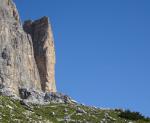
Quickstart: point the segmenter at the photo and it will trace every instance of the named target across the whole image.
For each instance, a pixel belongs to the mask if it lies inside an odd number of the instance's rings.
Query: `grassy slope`
[[[63,104],[51,104],[43,106],[37,105],[33,105],[29,108],[20,104],[20,102],[9,98],[9,97],[0,96],[0,123],[52,123],[63,123],[65,122],[64,119],[65,116],[70,116],[71,120],[69,123],[75,123],[80,121],[84,123],[85,121],[89,121],[89,123],[100,123],[101,120],[105,118],[106,113],[113,118],[117,120],[114,120],[116,121],[110,120],[106,123],[128,123],[129,121],[129,120],[121,118],[117,115],[119,115],[119,111],[109,110],[105,110],[97,109],[89,107],[79,105]],[[78,114],[77,113],[76,111],[79,106],[81,110],[82,109],[88,113],[83,113],[82,115]],[[140,120],[136,121],[132,121],[132,123],[150,123],[150,121],[147,121]]]

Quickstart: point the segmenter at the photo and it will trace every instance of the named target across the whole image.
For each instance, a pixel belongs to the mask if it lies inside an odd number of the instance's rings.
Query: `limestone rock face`
[[[29,22],[24,24],[24,30],[20,22],[18,12],[14,4],[11,0],[0,0],[0,85],[2,85],[10,89],[13,93],[18,93],[19,88],[36,89],[36,90],[51,91],[55,92],[56,91],[54,74],[55,54],[52,32],[47,18],[43,18],[34,22]],[[28,24],[30,25],[25,25]],[[27,32],[30,31],[32,32]]]
[[[42,90],[48,92],[56,92],[55,77],[55,56],[54,41],[51,27],[49,23],[49,21],[47,17],[44,17],[40,19],[33,22],[29,20],[30,21],[25,21],[24,26],[23,26],[25,31],[29,34],[31,35],[33,42],[34,52],[35,60],[37,64],[38,69],[40,77]]]
[[[19,20],[19,15],[17,10],[14,4],[11,0],[0,0],[0,20],[3,21],[10,21],[8,22],[16,21],[18,24]]]

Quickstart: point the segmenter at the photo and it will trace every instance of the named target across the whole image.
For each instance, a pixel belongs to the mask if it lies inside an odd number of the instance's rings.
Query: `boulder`
[[[52,92],[50,93],[46,93],[44,98],[45,100],[46,101],[54,103],[72,103],[71,100],[71,98],[69,96],[65,95],[64,95],[61,93],[55,92],[57,93]]]

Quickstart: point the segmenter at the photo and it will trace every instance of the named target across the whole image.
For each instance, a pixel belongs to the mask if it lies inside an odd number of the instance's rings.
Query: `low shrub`
[[[150,118],[146,118],[141,114],[138,112],[133,112],[129,110],[124,110],[126,111],[120,111],[119,117],[131,120],[141,120],[150,121]]]

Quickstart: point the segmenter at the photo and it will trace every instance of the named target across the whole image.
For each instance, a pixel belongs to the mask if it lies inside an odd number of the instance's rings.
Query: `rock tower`
[[[24,26],[23,26],[26,33],[31,35],[33,43],[34,55],[37,66],[39,73],[40,77],[41,85],[43,91],[49,91],[54,92],[56,91],[55,80],[55,56],[54,41],[51,27],[49,23],[49,21],[47,17],[44,17],[40,19],[33,22],[31,20],[25,21]]]
[[[24,25],[22,27],[17,9],[16,9],[15,5],[12,0],[0,0],[0,83],[0,87],[4,87],[13,92],[17,94],[20,87],[21,88],[33,89],[46,92],[56,92],[55,79],[55,51],[52,30],[47,17],[44,17],[40,19],[33,22],[31,21],[25,21]]]

